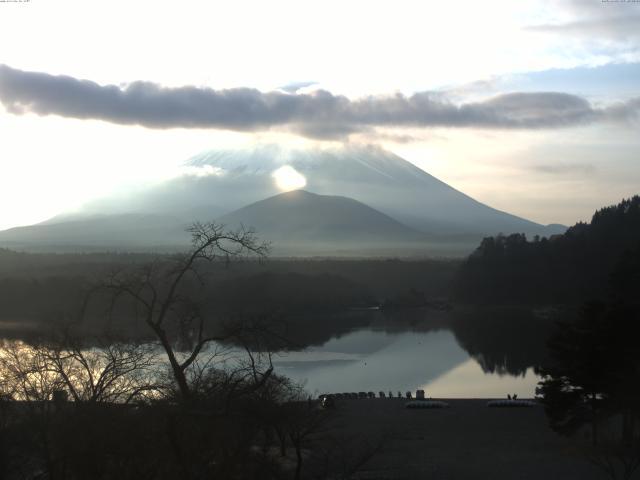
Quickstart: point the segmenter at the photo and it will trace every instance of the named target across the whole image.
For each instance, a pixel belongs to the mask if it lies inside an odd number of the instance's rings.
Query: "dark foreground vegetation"
[[[1,478],[97,479],[254,478],[350,478],[378,448],[378,444],[354,437],[347,444],[332,425],[334,412],[320,408],[318,402],[309,400],[300,387],[277,375],[266,375],[248,364],[205,369],[190,383],[191,399],[186,401],[170,378],[150,370],[147,354],[128,346],[124,352],[119,345],[86,353],[49,346],[4,345],[10,358],[3,358],[3,389],[12,388],[0,402]]]
[[[457,298],[479,303],[546,304],[574,304],[580,307],[564,311],[548,342],[548,354],[539,372],[542,376],[538,391],[540,401],[544,404],[551,427],[558,433],[569,436],[587,436],[592,444],[582,449],[586,456],[610,478],[633,479],[640,465],[640,197],[636,196],[617,205],[601,209],[594,214],[590,224],[580,223],[568,229],[566,234],[529,241],[521,234],[485,238],[480,246],[462,265],[454,286]]]
[[[2,363],[3,397],[0,401],[0,478],[94,479],[305,478],[349,478],[378,447],[372,443],[351,440],[351,445],[339,442],[331,425],[333,412],[320,408],[317,402],[309,400],[300,387],[274,374],[254,357],[251,361],[222,365],[205,356],[208,365],[201,364],[189,377],[189,397],[187,401],[159,359],[144,347],[114,344],[89,351],[53,344],[34,346],[16,343],[4,345]]]
[[[625,255],[625,262],[618,265],[611,276],[610,296],[605,300],[585,302],[576,318],[559,323],[556,332],[549,343],[550,360],[541,370],[542,380],[537,391],[544,405],[552,428],[559,433],[570,436],[583,433],[590,437],[592,444],[586,454],[611,478],[632,479],[640,467],[640,342],[640,250]]]
[[[448,261],[263,260],[268,250],[250,231],[230,232],[215,224],[193,225],[193,249],[185,254],[156,257],[135,254],[39,255],[0,251],[0,322],[4,339],[0,355],[0,472],[4,478],[84,479],[141,478],[405,478],[414,474],[436,478],[478,478],[477,472],[495,472],[494,478],[592,477],[591,463],[610,478],[633,478],[640,466],[640,294],[640,196],[596,212],[590,224],[578,224],[560,236],[530,241],[520,234],[485,239],[475,253],[463,263]],[[552,430],[573,440],[563,440],[522,420],[539,414],[474,411],[475,417],[491,415],[491,426],[469,416],[458,431],[455,422],[469,413],[410,412],[380,399],[364,408],[338,404],[335,410],[322,408],[297,385],[273,372],[272,352],[323,343],[332,335],[375,323],[386,330],[450,328],[461,346],[488,372],[519,375],[533,366],[542,377],[538,393]],[[452,438],[462,434],[474,473],[447,457],[459,453]],[[491,453],[480,445],[506,450],[502,469],[480,457]],[[433,458],[425,463],[413,462],[406,452]],[[438,446],[438,439],[451,440],[448,447]],[[552,450],[541,449],[542,437]],[[518,471],[517,458],[527,471]],[[431,432],[423,435],[416,426]]]
[[[2,478],[95,479],[306,478],[349,478],[371,454],[365,441],[351,447],[332,441],[328,425],[331,413],[307,397],[301,387],[274,373],[269,345],[274,341],[286,341],[262,317],[249,312],[223,322],[207,322],[206,265],[221,259],[228,261],[247,255],[263,258],[269,246],[259,243],[251,231],[228,231],[216,224],[196,224],[192,227],[193,249],[185,254],[114,270],[86,289],[77,315],[35,342],[4,340],[0,354],[0,472]],[[114,335],[122,321],[135,322],[154,341],[140,343]],[[98,317],[101,312],[105,318],[103,335],[91,338],[83,323],[86,317]]]

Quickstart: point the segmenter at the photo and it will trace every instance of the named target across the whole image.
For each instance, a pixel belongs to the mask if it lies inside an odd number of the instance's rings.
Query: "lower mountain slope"
[[[275,239],[285,240],[289,243],[297,241],[336,241],[371,242],[418,241],[423,235],[388,216],[362,203],[347,197],[337,196],[319,195],[302,190],[297,190],[280,194],[251,204],[219,218],[221,222],[231,227],[236,227],[242,224],[253,227],[263,236]]]
[[[83,218],[56,222],[45,222],[40,224],[13,228],[0,232],[0,245],[4,247],[40,251],[102,251],[106,250],[145,251],[188,245],[189,237],[185,230],[189,223],[172,216],[166,216],[146,214],[119,214],[117,215],[96,215]]]

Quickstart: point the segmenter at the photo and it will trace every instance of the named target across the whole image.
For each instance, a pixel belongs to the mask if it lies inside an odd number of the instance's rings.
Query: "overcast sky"
[[[90,199],[175,175],[184,161],[200,151],[220,147],[242,147],[257,142],[326,145],[342,143],[378,143],[480,201],[538,222],[571,224],[589,218],[594,209],[640,192],[640,2],[591,0],[453,1],[253,1],[107,2],[31,0],[27,2],[0,2],[0,203],[0,228],[33,223],[80,205]]]

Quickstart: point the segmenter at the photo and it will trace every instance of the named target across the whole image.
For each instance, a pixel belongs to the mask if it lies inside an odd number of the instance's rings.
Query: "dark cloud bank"
[[[354,100],[322,90],[304,94],[291,94],[277,91],[263,92],[249,88],[219,90],[195,87],[166,88],[153,83],[137,81],[123,88],[114,85],[102,86],[93,82],[70,77],[23,71],[0,64],[0,100],[8,111],[16,114],[31,113],[85,119],[97,119],[119,124],[134,124],[152,128],[213,128],[243,131],[256,131],[277,128],[289,129],[312,138],[337,138],[378,127],[459,127],[536,129],[578,125],[606,120],[626,121],[639,118],[640,98],[604,108],[597,108],[581,97],[565,93],[552,92],[503,94],[485,101],[458,105],[449,102],[439,94],[425,92],[412,95],[370,96]]]

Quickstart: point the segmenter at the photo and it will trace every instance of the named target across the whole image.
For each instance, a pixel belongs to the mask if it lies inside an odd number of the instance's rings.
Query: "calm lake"
[[[431,313],[428,318],[394,319],[379,317],[372,319],[371,325],[340,333],[321,343],[303,350],[279,355],[274,363],[278,372],[305,383],[307,391],[312,394],[368,391],[394,393],[424,389],[427,396],[438,398],[501,398],[514,393],[523,398],[533,397],[539,378],[534,369],[545,355],[545,343],[550,327],[548,320],[536,318],[530,311],[507,309],[468,312],[464,315],[450,313],[438,314],[436,320]]]
[[[399,390],[403,394],[409,390],[424,389],[427,396],[453,398],[497,398],[516,393],[520,397],[533,397],[539,377],[529,367],[523,375],[513,375],[503,372],[489,373],[459,345],[451,331],[391,333],[373,330],[358,330],[328,341],[322,346],[309,348],[301,352],[293,352],[279,357],[275,363],[276,371],[298,381],[304,381],[307,389],[311,394],[368,391],[392,391],[395,396]]]
[[[553,319],[536,314],[534,310],[512,307],[457,308],[449,312],[410,310],[391,312],[376,311],[305,315],[290,319],[289,332],[299,345],[292,351],[277,353],[273,359],[276,372],[303,383],[308,394],[372,391],[398,394],[423,389],[430,398],[505,398],[509,393],[524,398],[533,398],[539,377],[534,370],[546,361],[546,342],[553,328]],[[17,333],[6,323],[3,334]],[[10,337],[19,338],[19,334]]]

